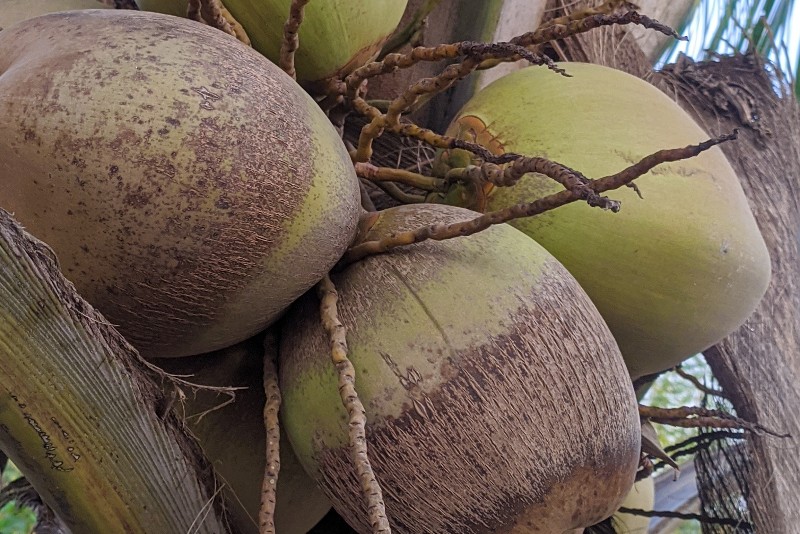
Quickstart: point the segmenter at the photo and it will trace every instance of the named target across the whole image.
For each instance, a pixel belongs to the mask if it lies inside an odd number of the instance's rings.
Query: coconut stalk
[[[752,56],[736,55],[711,62],[693,63],[689,60],[669,67],[655,77],[655,83],[678,101],[707,131],[743,125],[738,144],[721,147],[737,173],[768,247],[772,261],[772,280],[762,303],[743,326],[704,355],[740,417],[792,434],[791,442],[776,443],[772,437],[748,434],[747,443],[754,468],[745,474],[750,492],[748,503],[756,532],[784,533],[795,532],[800,520],[800,462],[795,449],[800,430],[800,312],[800,246],[797,233],[800,226],[800,188],[796,179],[800,174],[800,109],[785,79],[776,85],[762,61]]]
[[[429,46],[466,40],[484,42],[494,42],[507,41],[516,36],[535,29],[541,20],[546,0],[449,0],[438,2],[427,16],[427,24],[416,33],[415,40],[400,48],[396,41],[389,44],[392,52],[409,52],[409,45],[423,44]],[[431,104],[413,115],[414,119],[436,130],[443,130],[461,106],[478,90],[512,70],[525,66],[525,62],[515,62],[478,73],[452,88],[447,93],[433,97]],[[410,69],[404,69],[387,76],[370,81],[369,99],[392,99],[417,80],[438,74],[444,66],[444,62],[418,64]],[[403,19],[400,23],[398,33],[404,32],[413,21],[419,11],[429,7],[431,0],[410,0]]]
[[[213,475],[197,444],[185,434],[182,423],[172,411],[153,378],[155,373],[105,318],[84,301],[59,271],[54,255],[46,245],[25,233],[6,211],[0,210],[0,446],[73,533],[92,532],[198,532],[225,533]]]

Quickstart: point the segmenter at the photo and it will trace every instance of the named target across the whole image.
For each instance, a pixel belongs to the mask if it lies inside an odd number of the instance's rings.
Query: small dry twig
[[[274,346],[275,340],[273,336],[266,336],[264,343],[264,375],[263,379],[266,401],[263,414],[266,432],[266,462],[261,494],[261,504],[259,512],[259,534],[275,534],[274,514],[276,505],[277,485],[280,469],[280,431],[278,415],[282,399],[278,383],[277,365],[275,357],[277,352]]]
[[[354,164],[357,176],[372,182],[394,182],[401,183],[425,190],[430,191],[441,191],[445,190],[446,183],[443,179],[426,176],[421,174],[406,170],[387,167],[378,167],[369,163],[358,162]]]
[[[352,457],[361,485],[362,493],[367,505],[369,520],[375,534],[387,534],[391,532],[386,512],[381,488],[377,480],[368,457],[365,427],[366,423],[365,409],[359,398],[355,388],[355,370],[347,355],[346,328],[339,320],[337,306],[339,293],[328,274],[317,285],[317,293],[320,300],[320,313],[323,326],[329,336],[332,360],[339,377],[339,390],[342,402],[348,413],[349,419],[349,438]]]
[[[295,58],[295,53],[299,47],[299,39],[298,32],[304,16],[304,9],[310,0],[292,0],[288,18],[284,25],[284,32],[280,51],[279,64],[281,69],[294,79],[296,79],[296,74],[294,58]]]
[[[704,384],[697,378],[684,370],[680,364],[672,370],[682,378],[688,381],[700,391],[709,396],[714,396],[730,400],[730,398],[724,391],[716,389],[710,388]]]
[[[767,434],[782,438],[790,437],[790,434],[780,434],[761,425],[739,418],[721,410],[695,407],[664,408],[639,405],[639,416],[655,423],[685,428],[693,428],[738,429],[747,430],[759,434]]]

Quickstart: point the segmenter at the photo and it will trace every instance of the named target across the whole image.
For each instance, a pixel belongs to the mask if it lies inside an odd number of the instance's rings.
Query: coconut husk
[[[748,483],[749,493],[748,502],[756,532],[784,533],[795,532],[800,519],[800,460],[795,451],[800,430],[800,307],[800,243],[798,239],[800,214],[800,109],[786,80],[772,67],[753,55],[736,55],[697,63],[685,58],[654,76],[652,82],[674,97],[710,134],[740,128],[739,141],[721,147],[737,172],[771,254],[773,274],[767,294],[747,323],[705,354],[724,391],[732,397],[734,407],[740,416],[768,427],[792,434],[795,438],[780,442],[766,436],[750,435],[747,443],[753,464]]]

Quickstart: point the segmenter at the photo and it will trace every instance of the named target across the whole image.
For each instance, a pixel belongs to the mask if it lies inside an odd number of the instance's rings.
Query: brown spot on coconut
[[[107,9],[109,6],[102,4],[97,0],[3,0],[0,6],[0,30],[7,28],[16,23],[21,21],[45,14],[63,11],[89,9]]]
[[[359,209],[359,187],[347,152],[336,132],[314,101],[272,63],[226,34],[188,20],[151,13],[109,10],[62,13],[30,19],[0,33],[0,206],[14,213],[30,232],[54,247],[66,277],[147,357],[168,357],[207,352],[245,340],[276,320],[285,308],[331,268],[354,237]]]
[[[640,450],[640,428],[633,391],[616,344],[592,303],[567,271],[540,247],[510,226],[501,225],[467,238],[439,242],[429,241],[365,259],[332,276],[339,290],[339,317],[348,330],[349,356],[356,370],[356,387],[366,409],[369,455],[382,489],[393,530],[400,533],[456,532],[461,533],[558,533],[592,524],[612,514],[632,485]],[[361,534],[371,531],[348,449],[347,414],[341,405],[327,337],[320,324],[317,298],[310,292],[292,308],[283,323],[279,367],[284,400],[283,425],[303,466],[323,487],[338,512]],[[365,239],[429,224],[447,224],[475,217],[474,212],[448,206],[416,205],[381,211]]]
[[[263,409],[266,401],[263,385],[263,368],[264,350],[263,335],[217,352],[188,358],[155,360],[154,363],[170,373],[182,376],[190,382],[206,386],[244,388],[235,392],[235,401],[215,410],[228,400],[227,396],[207,389],[195,392],[183,387],[186,398],[183,404],[175,402],[178,413],[186,418],[190,431],[194,434],[224,485],[227,513],[236,532],[257,534],[261,489],[265,463],[265,435]],[[314,482],[303,470],[282,431],[280,446],[280,471],[277,484],[275,518],[276,533],[284,534],[305,534],[330,510],[331,504]]]
[[[622,210],[615,214],[577,203],[511,223],[541,244],[570,270],[595,303],[614,334],[633,378],[666,369],[710,346],[738,327],[750,314],[764,294],[770,277],[770,257],[735,173],[718,146],[693,158],[659,166],[635,181],[644,196],[641,200],[631,187],[614,191],[609,196],[622,201]],[[677,104],[652,85],[625,73],[597,65],[564,63],[570,79],[536,67],[514,72],[483,89],[460,112],[447,133],[480,142],[496,153],[511,152],[532,156],[544,156],[596,178],[616,173],[656,150],[680,147],[706,140],[708,136]],[[451,191],[446,202],[491,211],[534,200],[562,189],[556,182],[541,175],[527,174],[515,187],[486,187],[487,196],[477,201],[460,186]],[[439,172],[471,162],[468,155],[459,150],[444,153],[437,163]]]
[[[299,30],[299,47],[295,56],[295,64],[298,82],[314,82],[334,76],[343,76],[370,61],[378,54],[382,45],[395,29],[403,14],[407,0],[313,0],[305,7],[304,18]],[[246,31],[254,48],[271,60],[278,64],[284,24],[289,16],[291,0],[224,0],[224,5]],[[188,0],[135,0],[141,9],[185,16]]]

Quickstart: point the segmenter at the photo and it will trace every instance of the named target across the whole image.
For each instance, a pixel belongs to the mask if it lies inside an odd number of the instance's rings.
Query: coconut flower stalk
[[[155,384],[153,370],[100,314],[84,301],[60,273],[50,248],[24,232],[8,213],[0,209],[0,446],[73,532],[225,532],[211,470],[195,442],[184,433],[181,421],[168,408],[169,404]]]

